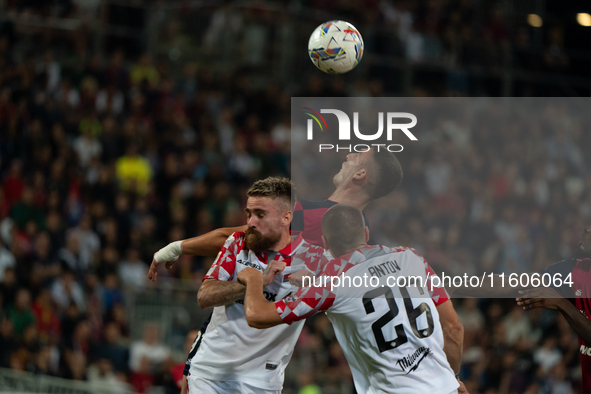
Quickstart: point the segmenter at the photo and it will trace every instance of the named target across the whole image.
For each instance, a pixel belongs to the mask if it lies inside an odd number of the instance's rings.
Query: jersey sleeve
[[[566,259],[551,265],[546,268],[539,273],[542,275],[548,273],[551,278],[555,278],[557,274],[560,274],[563,279],[573,272],[578,261],[574,258]],[[572,298],[575,296],[573,288],[563,284],[562,286],[554,286],[552,279],[550,282],[552,287],[559,293],[564,297],[568,298]]]
[[[330,289],[330,277],[336,275],[342,265],[344,269],[344,264],[337,266],[334,260],[323,265],[320,273],[313,281],[309,287],[300,287],[295,294],[291,294],[279,301],[275,303],[275,307],[283,322],[290,324],[296,321],[302,320],[319,312],[328,310],[334,304],[336,296]],[[322,258],[326,259],[322,253],[319,253]]]
[[[204,280],[211,278],[223,281],[229,281],[233,276],[236,266],[236,256],[242,248],[244,243],[244,232],[237,232],[228,237],[224,244],[224,245],[218,254],[214,262],[204,278]]]
[[[430,289],[432,288],[432,291],[430,290],[431,297],[435,305],[437,306],[449,300],[450,297],[446,290],[443,286],[432,286],[432,279],[438,276],[426,261],[424,261],[427,278],[427,288]],[[436,283],[442,283],[439,279]]]
[[[283,322],[288,324],[305,319],[321,311],[326,311],[333,305],[335,298],[335,294],[330,291],[327,286],[312,286],[310,287],[303,287],[299,288],[295,295],[290,295],[275,303],[275,307]],[[316,279],[323,279],[321,277]]]
[[[294,271],[301,269],[306,269],[315,275],[319,274],[329,261],[329,260],[325,255],[325,250],[319,246],[310,245],[306,248],[302,248],[301,252],[297,253],[293,256],[291,265],[294,267]]]
[[[437,286],[433,285],[433,278],[437,277],[437,275],[430,265],[427,262],[422,255],[412,248],[409,248],[409,250],[419,257],[423,262],[425,267],[426,279],[426,285],[429,290],[430,294],[435,306],[441,305],[443,303],[447,301],[451,298],[444,287],[440,284],[443,283],[439,280],[435,282],[441,285]]]

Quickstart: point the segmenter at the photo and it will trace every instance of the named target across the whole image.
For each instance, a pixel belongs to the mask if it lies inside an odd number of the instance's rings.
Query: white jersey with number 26
[[[448,394],[457,390],[458,383],[443,351],[443,335],[437,310],[428,290],[430,277],[426,261],[413,249],[401,247],[368,246],[330,261],[315,280],[315,285],[300,288],[295,295],[275,303],[282,320],[288,324],[305,318],[320,311],[325,311],[333,325],[336,335],[351,368],[357,393],[382,393],[413,394],[417,393]],[[334,277],[340,278],[340,285]]]

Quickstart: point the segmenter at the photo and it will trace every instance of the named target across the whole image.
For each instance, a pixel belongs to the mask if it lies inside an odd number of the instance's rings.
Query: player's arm
[[[223,246],[227,238],[236,232],[246,230],[247,226],[227,228],[220,228],[199,236],[180,241],[176,241],[169,244],[155,253],[148,274],[148,280],[156,281],[158,268],[160,263],[165,263],[166,268],[169,270],[181,254],[204,256],[215,256]]]
[[[456,374],[460,372],[464,333],[464,329],[450,299],[436,306],[439,316],[444,338],[444,352],[451,367]]]
[[[223,246],[227,238],[236,232],[244,231],[248,228],[246,225],[238,227],[230,227],[217,229],[197,237],[190,238],[182,241],[181,246],[182,254],[201,256],[215,256]]]
[[[184,374],[182,378],[181,389],[181,394],[187,394],[187,376],[185,375]]]
[[[246,320],[251,327],[262,329],[272,327],[283,323],[275,307],[275,303],[268,302],[263,294],[263,275],[257,270],[253,268],[245,268],[238,273],[238,281],[242,283],[246,286],[246,290],[244,303]]]
[[[560,295],[557,291],[552,288],[536,288],[519,292],[523,295],[516,299],[518,305],[522,306],[524,310],[539,308],[559,311],[566,319],[569,324],[586,344],[591,344],[591,321],[568,300]]]
[[[464,332],[463,327],[453,306],[450,296],[444,287],[436,285],[437,274],[417,251],[411,249],[412,252],[421,258],[425,267],[425,272],[427,277],[429,290],[432,300],[436,306],[442,328],[444,339],[444,352],[451,367],[457,375],[460,371]]]
[[[204,309],[206,308],[226,305],[241,299],[245,296],[246,290],[245,286],[239,283],[220,280],[213,278],[209,278],[204,280],[198,291],[197,300],[200,307]]]
[[[236,270],[237,256],[243,248],[244,237],[244,233],[237,232],[228,237],[211,267],[205,276],[202,284],[199,289],[197,296],[198,305],[202,308],[215,307],[229,304],[243,298],[246,290],[242,284],[233,281]]]

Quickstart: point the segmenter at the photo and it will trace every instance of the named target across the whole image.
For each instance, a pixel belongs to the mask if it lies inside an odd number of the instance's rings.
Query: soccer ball
[[[317,27],[309,38],[308,49],[309,55],[313,63],[321,70],[327,73],[336,74],[346,73],[356,67],[362,58],[364,48],[364,44],[361,36],[358,30],[351,24],[344,21],[337,20],[324,23]]]

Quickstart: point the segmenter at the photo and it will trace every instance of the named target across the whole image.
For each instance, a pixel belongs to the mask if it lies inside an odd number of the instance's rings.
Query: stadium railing
[[[19,371],[10,369],[0,368],[0,393],[9,393],[13,394],[20,393],[75,394],[130,394],[135,392],[131,388],[115,385],[106,385],[83,382]]]

